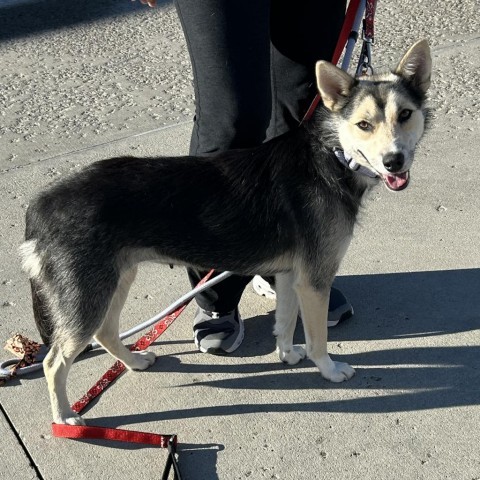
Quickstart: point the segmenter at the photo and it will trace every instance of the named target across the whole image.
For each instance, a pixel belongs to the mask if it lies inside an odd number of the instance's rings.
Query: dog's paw
[[[83,418],[78,414],[72,410],[69,411],[58,415],[54,415],[54,422],[58,424],[75,425],[80,426],[84,426],[85,422]]]
[[[153,352],[145,351],[140,351],[138,352],[132,352],[133,358],[131,362],[127,367],[132,370],[144,370],[155,363],[156,356]]]
[[[323,377],[328,380],[337,383],[342,382],[351,378],[352,378],[355,373],[355,371],[349,364],[341,362],[332,361],[328,355],[326,355],[316,362],[315,363],[319,369]]]
[[[298,363],[306,357],[306,353],[304,348],[298,345],[293,345],[290,349],[286,350],[282,350],[277,346],[277,352],[281,361],[290,365],[294,365]]]

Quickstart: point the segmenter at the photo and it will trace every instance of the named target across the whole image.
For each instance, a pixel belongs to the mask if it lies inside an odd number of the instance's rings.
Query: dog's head
[[[424,105],[426,94],[430,84],[431,68],[430,50],[427,42],[423,40],[413,45],[403,57],[394,71],[389,75],[354,78],[329,62],[321,61],[316,64],[317,85],[325,107],[332,112],[331,121],[341,147],[347,156],[352,158],[357,163],[378,174],[389,189],[397,191],[407,186],[415,148],[424,131],[426,116]]]

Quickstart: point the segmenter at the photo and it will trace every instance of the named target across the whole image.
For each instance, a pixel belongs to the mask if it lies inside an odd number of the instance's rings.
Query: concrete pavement
[[[212,357],[197,353],[191,339],[192,306],[153,348],[159,358],[149,371],[125,374],[85,415],[88,423],[156,432],[178,432],[181,470],[189,480],[236,479],[451,479],[480,479],[480,349],[480,200],[478,195],[479,47],[478,9],[473,1],[400,2],[384,1],[378,5],[374,61],[380,68],[393,64],[413,41],[426,36],[432,44],[434,70],[431,104],[434,115],[432,126],[417,154],[410,188],[396,195],[378,187],[369,198],[337,282],[355,305],[356,317],[330,332],[330,353],[356,367],[357,375],[347,383],[334,385],[322,380],[309,360],[291,369],[277,362],[272,334],[274,303],[247,290],[240,306],[246,322],[246,338],[240,349],[230,357]],[[127,1],[83,2],[66,7],[64,2],[21,2],[0,0],[0,193],[0,342],[17,332],[38,340],[33,323],[27,279],[21,271],[15,248],[22,242],[25,209],[30,197],[60,175],[66,175],[95,160],[118,154],[155,155],[187,152],[193,104],[188,58],[178,21],[170,2],[152,11]],[[40,374],[12,381],[0,390],[0,479],[159,478],[166,452],[153,448],[56,439],[50,433],[50,414],[45,381]],[[143,265],[123,313],[122,330],[150,317],[189,288],[183,269]],[[78,399],[112,363],[111,357],[95,352],[76,363],[69,379],[70,400]],[[303,334],[299,325],[298,342],[303,343]],[[0,352],[0,361],[10,357],[6,352]]]

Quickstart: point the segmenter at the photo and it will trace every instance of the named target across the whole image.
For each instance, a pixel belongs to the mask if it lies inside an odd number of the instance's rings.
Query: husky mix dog
[[[43,363],[50,394],[54,423],[83,424],[83,419],[70,409],[65,382],[72,363],[93,338],[131,370],[144,370],[156,360],[154,352],[131,352],[119,341],[119,317],[139,262],[150,261],[253,275],[276,275],[277,299],[275,334],[280,360],[294,365],[307,355],[315,364],[324,378],[337,383],[353,377],[354,369],[347,364],[333,361],[327,353],[327,313],[330,287],[351,239],[363,194],[381,181],[391,190],[398,191],[408,186],[415,147],[422,136],[427,118],[424,102],[430,82],[431,58],[426,40],[412,45],[391,74],[356,79],[324,60],[316,64],[317,86],[324,102],[312,119],[296,129],[254,148],[224,152],[208,157],[113,158],[96,162],[72,176],[58,182],[36,197],[27,210],[25,243],[19,248],[31,282],[34,316],[43,341],[51,348]],[[306,349],[292,344],[299,306],[305,331]]]

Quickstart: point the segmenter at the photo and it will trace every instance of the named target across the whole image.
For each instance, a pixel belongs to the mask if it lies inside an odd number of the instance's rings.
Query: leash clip
[[[373,43],[373,39],[368,37],[363,36],[363,42],[359,60],[356,73],[357,76],[373,75],[374,71],[372,65],[372,51],[371,53]]]

